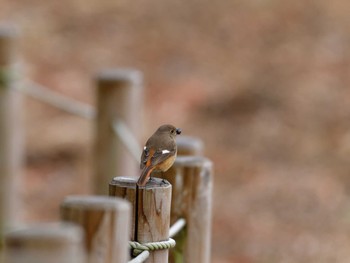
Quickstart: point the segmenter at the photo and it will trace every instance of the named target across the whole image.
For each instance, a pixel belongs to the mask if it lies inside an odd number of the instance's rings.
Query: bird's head
[[[177,135],[181,134],[181,129],[169,124],[165,124],[165,125],[160,126],[157,131],[157,132],[164,133],[169,133],[170,135],[175,137]]]

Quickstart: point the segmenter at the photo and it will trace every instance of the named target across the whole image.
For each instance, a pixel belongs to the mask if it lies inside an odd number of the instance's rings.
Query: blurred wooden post
[[[14,29],[8,28],[0,28],[0,237],[5,228],[10,228],[16,224],[18,219],[19,204],[18,195],[18,184],[21,171],[23,147],[22,137],[23,127],[21,126],[22,100],[21,92],[15,89],[14,74],[13,68],[15,61],[15,54],[17,34]]]
[[[109,187],[109,196],[112,197],[116,197],[124,199],[128,201],[131,205],[131,217],[129,227],[130,227],[129,232],[129,240],[134,240],[135,232],[135,223],[136,191],[136,183],[135,179],[128,177],[116,177],[110,182]]]
[[[180,156],[191,156],[189,155],[196,156],[202,156],[203,154],[204,148],[202,140],[198,138],[189,136],[185,136],[181,135],[182,136],[177,137],[177,155]]]
[[[58,224],[54,225],[50,224],[43,224],[16,231],[10,232],[5,236],[5,262],[10,263],[85,263],[85,254],[83,246],[83,233],[81,228],[77,226],[69,224]]]
[[[171,225],[178,219],[183,217],[186,221],[186,228],[178,234],[175,238],[177,244],[175,248],[170,251],[170,262],[184,262],[189,263],[193,262],[210,263],[211,240],[212,192],[213,185],[212,180],[213,171],[212,162],[206,158],[198,156],[178,156],[173,166],[166,172],[160,175],[172,184]]]
[[[132,178],[128,179],[121,177],[116,177],[110,184],[110,196],[115,196],[124,198],[130,201],[136,210],[133,219],[134,226],[132,229],[132,235],[131,239],[142,243],[162,241],[168,240],[169,236],[170,217],[171,197],[171,186],[168,182],[158,178],[155,178],[144,187],[139,188],[138,197],[138,204],[136,207],[136,182]],[[164,263],[168,262],[168,249],[152,251],[149,257],[145,262],[150,263]],[[137,232],[135,235],[135,229]]]
[[[97,110],[96,131],[95,154],[94,193],[108,195],[108,184],[115,176],[134,175],[139,172],[138,162],[134,158],[118,136],[113,131],[112,125],[115,120],[120,120],[127,126],[134,137],[138,140],[140,133],[140,129],[142,106],[142,77],[141,73],[135,70],[106,70],[97,76]]]
[[[130,212],[130,205],[124,200],[102,196],[70,196],[65,198],[61,206],[61,217],[63,221],[73,222],[82,226],[85,232],[85,246],[88,256],[88,263],[126,263],[129,255],[128,251]]]

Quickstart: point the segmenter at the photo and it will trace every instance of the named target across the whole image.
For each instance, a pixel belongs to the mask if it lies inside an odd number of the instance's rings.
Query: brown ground
[[[0,21],[15,22],[21,29],[20,55],[24,63],[28,77],[68,96],[92,104],[94,100],[93,76],[95,72],[107,67],[135,67],[145,74],[145,105],[144,138],[148,136],[158,124],[165,122],[173,123],[183,128],[185,134],[195,135],[203,139],[206,146],[206,155],[215,162],[215,175],[213,233],[213,262],[256,263],[274,262],[297,263],[350,262],[350,179],[350,102],[350,63],[350,27],[349,4],[346,0],[325,1],[230,0],[150,1],[65,0],[57,1],[39,1],[2,0],[0,11]],[[57,206],[65,195],[73,193],[89,193],[92,123],[64,113],[31,99],[25,99],[26,152],[25,183],[23,195],[26,206],[25,217],[28,221],[57,220]]]

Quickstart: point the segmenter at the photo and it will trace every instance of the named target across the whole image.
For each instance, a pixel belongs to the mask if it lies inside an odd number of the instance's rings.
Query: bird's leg
[[[151,177],[150,175],[149,182],[151,182],[155,181],[154,177]]]

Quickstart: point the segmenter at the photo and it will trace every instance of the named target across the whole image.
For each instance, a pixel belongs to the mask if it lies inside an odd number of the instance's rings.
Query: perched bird
[[[156,131],[147,141],[142,153],[140,167],[142,170],[141,174],[137,182],[137,186],[145,186],[150,176],[153,171],[167,171],[171,167],[175,160],[177,153],[177,148],[175,139],[176,135],[181,134],[181,129],[177,128],[172,125],[165,124],[159,127]]]

